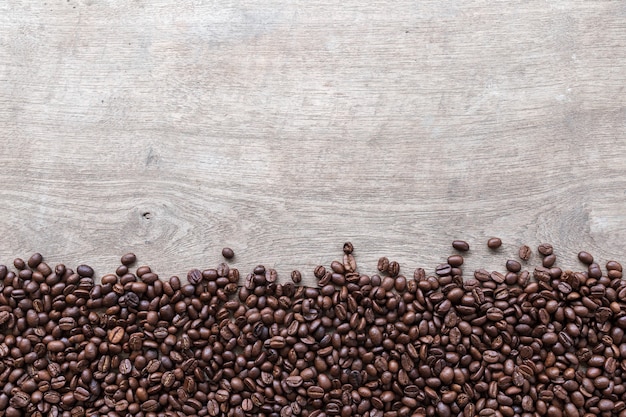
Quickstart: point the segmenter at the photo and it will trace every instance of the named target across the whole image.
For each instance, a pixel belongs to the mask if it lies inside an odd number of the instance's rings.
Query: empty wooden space
[[[260,263],[275,267],[284,280],[293,268],[302,268],[306,283],[313,283],[313,267],[340,257],[343,241],[352,240],[361,271],[373,272],[379,255],[398,260],[407,275],[418,265],[430,271],[450,253],[452,239],[467,239],[471,245],[466,268],[504,269],[505,258],[515,256],[519,244],[553,243],[561,266],[580,267],[575,253],[587,249],[601,262],[626,259],[626,7],[622,1],[521,1],[501,2],[471,1],[240,1],[67,1],[61,2],[3,1],[0,13],[0,263],[41,251],[49,262],[90,263],[100,275],[114,270],[123,252],[132,251],[161,275],[184,274],[191,267],[205,268],[222,261],[221,247],[231,246],[237,254],[232,264],[247,272]],[[486,240],[495,235],[505,242],[497,257],[487,251]]]

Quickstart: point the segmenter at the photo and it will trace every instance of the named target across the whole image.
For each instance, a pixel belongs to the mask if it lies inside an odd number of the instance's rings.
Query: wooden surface
[[[626,4],[622,1],[374,1],[248,1],[236,2],[140,0],[28,2],[10,0],[0,6],[0,262],[41,251],[49,262],[90,263],[101,274],[114,270],[122,254],[131,250],[163,276],[215,265],[225,244],[238,253],[234,263],[245,272],[260,262],[276,268],[285,279],[292,268],[301,267],[309,283],[314,265],[340,257],[343,241],[352,240],[362,271],[372,272],[380,254],[399,261],[407,274],[420,265],[431,271],[451,252],[450,240],[463,237],[473,245],[466,267],[500,268],[521,243],[553,242],[561,266],[579,267],[574,254],[585,248],[603,262],[612,257],[626,262]],[[498,257],[489,254],[484,244],[489,236],[500,236],[505,243]]]

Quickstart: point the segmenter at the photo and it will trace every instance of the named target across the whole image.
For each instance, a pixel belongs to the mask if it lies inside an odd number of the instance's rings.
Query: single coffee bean
[[[521,265],[518,261],[512,260],[507,260],[506,264],[506,268],[508,271],[516,273],[520,271],[521,269]]]
[[[116,344],[120,343],[123,339],[125,335],[124,327],[118,326],[109,331],[108,334],[108,338],[110,342]]]
[[[589,253],[585,251],[582,251],[578,253],[578,259],[583,263],[587,265],[588,265],[592,264],[594,259],[592,255]]]
[[[502,240],[501,239],[496,237],[491,237],[487,242],[488,249],[489,248],[493,250],[500,248],[502,244]]]
[[[293,270],[291,274],[291,278],[294,283],[298,284],[302,281],[302,277],[300,271],[296,270]]]
[[[226,259],[231,259],[235,256],[234,252],[231,248],[227,247],[226,247],[222,249],[222,256]]]
[[[525,261],[529,260],[532,252],[531,251],[530,247],[526,245],[523,245],[519,247],[518,254],[519,258]]]
[[[441,264],[437,266],[435,272],[438,276],[442,276],[450,274],[452,270],[452,266],[446,263],[447,264]]]
[[[81,276],[91,278],[89,277],[93,277],[94,273],[94,271],[90,266],[86,265],[82,264],[84,265],[79,265],[76,270],[77,273]]]
[[[141,404],[141,410],[145,412],[154,412],[158,410],[159,408],[159,404],[156,400],[152,399],[149,399]]]
[[[556,256],[553,254],[549,255],[548,255],[543,258],[542,265],[546,268],[550,268],[555,264],[556,260]]]
[[[610,271],[617,271],[622,272],[622,265],[616,261],[611,260],[606,263],[606,269]]]
[[[551,244],[547,243],[543,243],[538,246],[538,251],[541,255],[545,256],[552,255],[553,253],[553,247]]]
[[[125,266],[130,266],[135,263],[137,259],[135,254],[133,253],[127,253],[122,256],[120,262],[121,260],[121,264]]]
[[[43,261],[43,256],[39,253],[35,253],[28,259],[27,264],[29,268],[34,269]]]
[[[397,277],[400,271],[400,267],[397,261],[391,261],[387,269],[388,274],[392,277]]]
[[[202,281],[203,277],[203,276],[202,272],[198,269],[191,269],[187,274],[187,279],[190,285],[197,285]]]
[[[459,251],[460,251],[464,252],[469,250],[470,248],[469,244],[465,241],[461,240],[454,240],[452,243],[453,248]]]
[[[318,265],[314,270],[314,276],[319,280],[321,280],[326,274],[326,270],[324,266],[320,265]]]
[[[460,255],[451,255],[453,256],[449,256],[447,260],[447,263],[453,267],[458,267],[462,265],[464,261],[463,257]]]
[[[353,253],[354,248],[352,243],[350,242],[345,242],[343,246],[343,250],[344,254],[348,255]]]
[[[389,268],[389,259],[386,257],[382,257],[380,258],[379,258],[377,267],[378,271],[383,272],[387,272]]]
[[[322,387],[313,385],[314,386],[310,386],[307,390],[307,396],[312,399],[322,399],[325,393],[324,389]]]

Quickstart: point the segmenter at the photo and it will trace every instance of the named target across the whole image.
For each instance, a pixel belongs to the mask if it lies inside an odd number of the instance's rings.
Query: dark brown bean
[[[487,245],[490,249],[494,250],[500,248],[502,244],[501,238],[493,237],[487,241]]]
[[[553,247],[551,244],[547,243],[543,243],[538,246],[538,252],[543,256],[553,255]]]
[[[508,271],[516,273],[520,271],[521,269],[521,265],[518,261],[512,260],[507,260],[506,264],[506,268]]]
[[[348,255],[353,253],[354,248],[352,243],[350,242],[345,242],[343,246],[343,250],[344,254]]]
[[[233,250],[232,249],[228,247],[224,247],[222,250],[222,256],[226,259],[230,259],[234,258],[235,255]]]
[[[464,252],[469,250],[470,248],[469,244],[465,241],[461,240],[454,240],[452,243],[453,248],[459,251],[460,251]]]
[[[578,253],[578,259],[584,264],[588,265],[592,264],[594,260],[593,256],[589,253],[585,251],[582,251]]]
[[[451,255],[453,256],[449,256],[447,260],[447,263],[453,267],[458,267],[462,265],[464,261],[463,257],[460,255]]]
[[[137,259],[135,254],[133,253],[127,253],[122,256],[120,261],[122,265],[126,266],[130,266],[135,263]]]
[[[530,258],[532,252],[529,246],[525,245],[523,245],[519,247],[518,254],[519,258],[525,261],[528,261]]]

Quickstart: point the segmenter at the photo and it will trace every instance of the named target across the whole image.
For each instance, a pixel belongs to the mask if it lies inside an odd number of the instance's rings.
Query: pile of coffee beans
[[[103,275],[98,283],[90,266],[47,265],[39,254],[13,261],[13,269],[0,265],[0,416],[147,416],[393,417],[452,416],[566,416],[626,416],[626,285],[619,262],[608,261],[602,269],[588,252],[579,253],[579,268],[559,269],[551,244],[540,244],[541,265],[528,265],[533,248],[521,246],[518,259],[504,259],[502,271],[477,270],[464,277],[462,268],[469,243],[455,240],[452,255],[431,274],[418,267],[408,278],[396,261],[381,257],[377,272],[369,275],[358,271],[351,243],[344,244],[342,258],[314,269],[318,287],[298,286],[303,274],[294,270],[289,281],[279,281],[275,270],[260,265],[240,280],[239,271],[222,262],[214,268],[190,270],[184,278],[161,279],[149,266],[137,266],[134,254],[124,255],[115,273]],[[496,252],[503,242],[493,237],[486,246]],[[222,255],[231,260],[235,253],[226,247]]]

